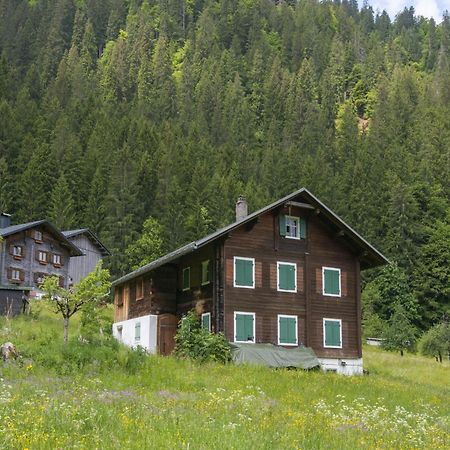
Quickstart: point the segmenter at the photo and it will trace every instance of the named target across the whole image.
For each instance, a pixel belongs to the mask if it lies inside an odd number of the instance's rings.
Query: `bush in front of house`
[[[225,363],[231,360],[231,349],[230,345],[222,333],[212,333],[201,327],[199,319],[195,311],[190,311],[180,323],[175,339],[176,344],[174,352],[175,356],[182,358],[188,358],[203,362],[215,361],[216,362]]]

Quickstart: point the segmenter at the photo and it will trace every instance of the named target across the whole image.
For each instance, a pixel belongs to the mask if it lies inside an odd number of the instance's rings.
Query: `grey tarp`
[[[237,364],[246,364],[262,365],[275,368],[288,367],[293,367],[305,369],[311,369],[320,365],[319,361],[311,348],[302,346],[289,349],[271,344],[240,344],[232,343],[232,359]]]

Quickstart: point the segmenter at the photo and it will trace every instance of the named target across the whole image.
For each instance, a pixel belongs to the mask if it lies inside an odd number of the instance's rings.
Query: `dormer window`
[[[299,217],[286,215],[279,215],[279,225],[280,235],[290,239],[306,239],[306,223],[305,219]]]

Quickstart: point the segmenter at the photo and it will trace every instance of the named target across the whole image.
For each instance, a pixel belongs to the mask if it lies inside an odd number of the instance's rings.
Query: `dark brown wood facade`
[[[132,279],[121,285],[116,286],[116,322],[151,314],[172,314],[179,318],[193,308],[199,313],[211,312],[212,331],[223,331],[230,342],[234,340],[234,315],[235,311],[255,313],[255,342],[278,344],[278,315],[297,316],[298,343],[311,347],[319,357],[340,358],[361,358],[360,265],[358,252],[350,247],[333,225],[324,220],[317,209],[292,206],[282,206],[265,213],[248,223],[194,251],[150,272]],[[234,257],[255,258],[255,289],[234,287]],[[282,214],[306,218],[307,230],[305,239],[290,239],[280,235],[278,215]],[[277,288],[277,262],[296,263],[297,293],[280,292]],[[341,293],[339,297],[324,296],[322,285],[322,267],[340,268],[341,272]],[[324,348],[323,318],[341,320],[342,348]],[[208,260],[212,263],[211,282],[201,285],[201,263]],[[190,288],[183,290],[183,269],[190,267]],[[138,299],[136,292],[142,293]]]

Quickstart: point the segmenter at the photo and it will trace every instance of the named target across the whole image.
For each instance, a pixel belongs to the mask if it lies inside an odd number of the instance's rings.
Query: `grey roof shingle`
[[[373,267],[387,263],[390,261],[374,247],[363,238],[310,192],[306,188],[302,188],[252,213],[240,220],[218,230],[211,234],[183,246],[119,278],[113,282],[113,287],[157,268],[191,252],[213,241],[245,223],[250,222],[261,214],[268,212],[302,193],[311,204],[321,211],[328,219],[338,225],[344,232],[346,237],[350,239],[360,247],[371,254],[373,262],[367,267]]]

